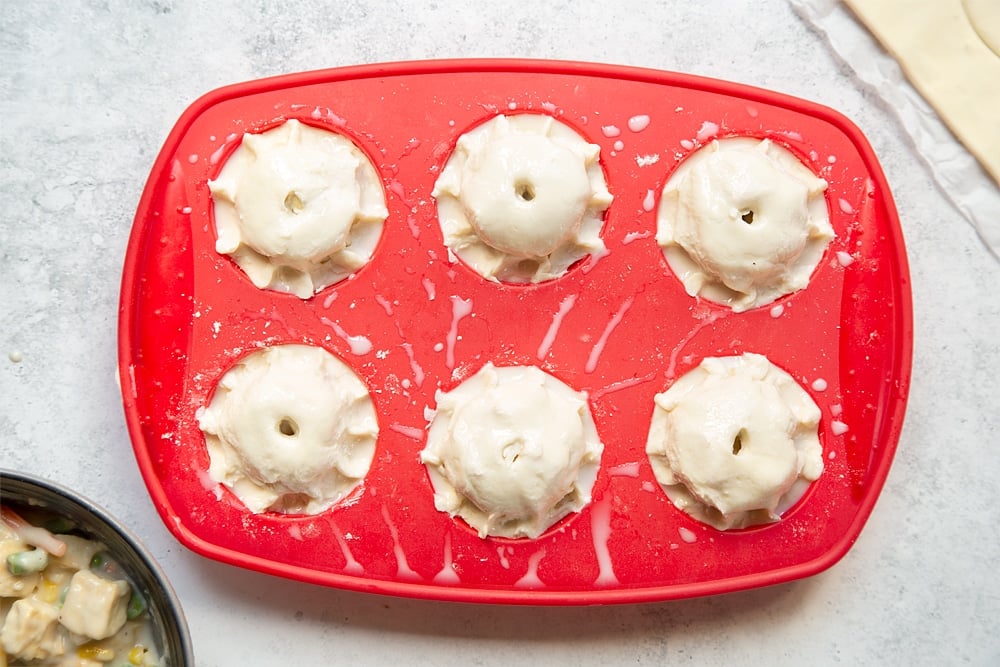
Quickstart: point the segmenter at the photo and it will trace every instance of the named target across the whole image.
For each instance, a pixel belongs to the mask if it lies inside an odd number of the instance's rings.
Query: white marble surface
[[[442,0],[395,4],[243,2],[16,2],[3,9],[0,26],[0,465],[50,477],[102,502],[137,531],[167,570],[185,606],[201,667],[262,664],[516,664],[520,663],[617,664],[988,664],[1000,664],[997,490],[1000,426],[999,265],[932,180],[891,112],[841,64],[783,0],[688,3],[681,0],[652,2],[452,3]],[[179,114],[198,96],[215,87],[260,76],[366,62],[470,56],[512,56],[587,60],[684,71],[775,89],[835,107],[856,122],[871,140],[894,191],[910,254],[916,326],[914,373],[909,410],[893,471],[865,531],[842,562],[812,579],[744,593],[671,603],[589,608],[512,608],[424,602],[338,591],[260,575],[204,560],[178,544],[159,521],[137,472],[115,383],[117,290],[132,215],[156,152]]]

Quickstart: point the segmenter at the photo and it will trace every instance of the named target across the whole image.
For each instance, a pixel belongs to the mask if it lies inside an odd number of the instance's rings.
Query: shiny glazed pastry
[[[822,450],[818,437],[819,409],[809,395],[784,371],[773,365],[762,355],[748,353],[741,356],[708,358],[662,393],[657,395],[646,448],[655,476],[675,506],[699,520],[722,530],[776,521],[785,510],[796,502],[823,470]]]
[[[368,262],[381,235],[383,223],[388,214],[378,173],[365,155],[346,137],[292,120],[260,134],[245,134],[240,146],[226,162],[217,179],[208,182],[213,197],[218,253],[230,255],[257,287],[292,293],[304,299],[358,270]]]
[[[670,266],[689,294],[730,306],[736,313],[767,304],[782,296],[804,288],[834,235],[825,198],[826,181],[817,177],[786,149],[768,140],[737,138],[714,141],[683,162],[664,187],[658,213],[657,240]]]
[[[373,459],[378,430],[376,414],[368,389],[347,365],[322,348],[303,345],[281,345],[258,350],[241,360],[222,377],[209,406],[198,411],[199,425],[204,433],[211,462],[209,472],[212,479],[229,487],[252,512],[273,512],[317,514],[341,500],[363,481]]]
[[[449,392],[438,391],[436,413],[431,421],[427,444],[420,456],[432,480],[436,509],[461,518],[477,530],[480,536],[537,537],[563,517],[588,505],[603,450],[584,393],[575,391],[552,376],[532,366],[495,367],[490,364]]]
[[[497,117],[462,135],[437,181],[432,194],[437,199],[439,220],[447,248],[486,279],[516,283],[535,283],[559,277],[574,263],[590,254],[606,250],[600,235],[604,212],[612,201],[599,160],[599,146],[588,143],[568,126],[543,113]]]

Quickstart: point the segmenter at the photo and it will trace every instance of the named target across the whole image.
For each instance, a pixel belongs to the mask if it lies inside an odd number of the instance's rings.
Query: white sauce
[[[422,441],[425,432],[424,429],[396,423],[389,424],[389,429],[415,441]]]
[[[515,582],[515,586],[526,588],[540,588],[545,586],[538,576],[538,568],[541,560],[545,555],[547,551],[543,548],[529,556],[528,561],[528,567],[526,572],[520,579]]]
[[[585,365],[585,372],[592,373],[596,368],[597,364],[609,337],[614,330],[622,320],[625,314],[632,305],[634,297],[630,295],[622,304],[609,321],[600,337],[593,347]]]
[[[369,339],[362,335],[350,335],[337,323],[325,317],[320,318],[321,323],[333,329],[338,336],[347,343],[352,353],[358,356],[362,356],[371,352],[373,345]]]
[[[611,476],[618,476],[636,478],[639,476],[639,462],[628,462],[609,468],[608,473]]]
[[[403,342],[401,346],[407,354],[413,374],[413,380],[418,387],[422,386],[425,376],[424,372],[422,368],[415,358],[412,344]]]
[[[643,200],[642,207],[644,211],[649,212],[653,210],[655,206],[655,194],[654,190],[648,189],[646,195]]]
[[[418,387],[422,386],[425,375],[422,368],[415,358],[412,344],[403,342],[401,346],[407,354],[413,374],[413,380]]]
[[[686,543],[691,544],[696,542],[697,538],[696,534],[689,529],[685,527],[678,527],[678,533],[682,540]]]
[[[398,530],[390,516],[387,507],[383,505],[381,511],[384,520],[389,530],[393,543],[393,552],[397,562],[397,579],[401,580],[416,581],[421,579],[420,575],[409,566],[405,553],[399,540]]]
[[[642,114],[634,116],[629,119],[627,124],[629,129],[633,132],[639,132],[645,129],[650,124],[650,116]]]
[[[608,541],[611,533],[611,508],[608,500],[592,506],[592,536],[595,553],[599,568],[598,578],[594,581],[595,586],[608,587],[617,586],[619,582],[614,572]]]
[[[345,564],[343,571],[346,573],[359,576],[364,574],[364,568],[354,557],[350,549],[345,537],[337,525],[330,518],[329,522],[331,529],[345,559]]]
[[[471,300],[463,299],[454,295],[451,297],[452,305],[452,319],[448,334],[446,339],[447,343],[446,363],[449,370],[455,367],[455,344],[459,338],[458,331],[459,322],[465,317],[471,314],[473,305]]]
[[[549,328],[546,333],[539,347],[536,355],[539,361],[543,360],[547,355],[557,335],[562,322],[575,303],[577,296],[576,294],[570,294],[563,298]]]
[[[450,533],[445,533],[444,540],[444,545],[443,564],[442,568],[433,579],[436,584],[445,585],[455,585],[460,583],[460,579],[454,567]]]
[[[383,296],[379,295],[375,295],[374,300],[381,306],[385,312],[387,316],[391,317],[393,314],[393,306],[391,302]]]
[[[606,395],[618,392],[653,380],[656,375],[655,373],[650,373],[644,376],[628,378],[612,383],[593,392],[592,399],[596,400]]]
[[[696,138],[698,142],[704,142],[708,139],[715,136],[719,131],[719,125],[713,122],[706,121],[705,120],[696,134]]]
[[[646,231],[644,232],[629,232],[623,237],[622,244],[627,245],[635,241],[648,238],[653,234],[650,232]]]

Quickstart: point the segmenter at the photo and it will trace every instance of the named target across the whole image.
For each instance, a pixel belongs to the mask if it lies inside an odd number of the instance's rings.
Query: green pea
[[[133,589],[132,594],[127,609],[127,617],[129,620],[133,620],[143,615],[147,609],[147,605],[143,597],[138,592]]]
[[[48,563],[48,555],[45,551],[36,548],[30,550],[14,553],[8,555],[6,561],[7,568],[12,575],[19,576],[40,572],[45,569]]]

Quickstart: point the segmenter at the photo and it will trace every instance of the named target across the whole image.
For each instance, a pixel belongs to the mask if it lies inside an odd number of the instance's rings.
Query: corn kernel
[[[130,664],[140,666],[144,664],[144,658],[149,649],[141,645],[137,645],[129,651],[128,657]]]
[[[37,595],[40,600],[49,604],[55,604],[59,598],[60,588],[60,584],[48,578],[44,578],[39,587]]]
[[[114,651],[105,647],[93,644],[87,644],[80,646],[77,650],[77,654],[79,658],[92,660],[102,662],[109,662],[114,659],[115,655]]]

